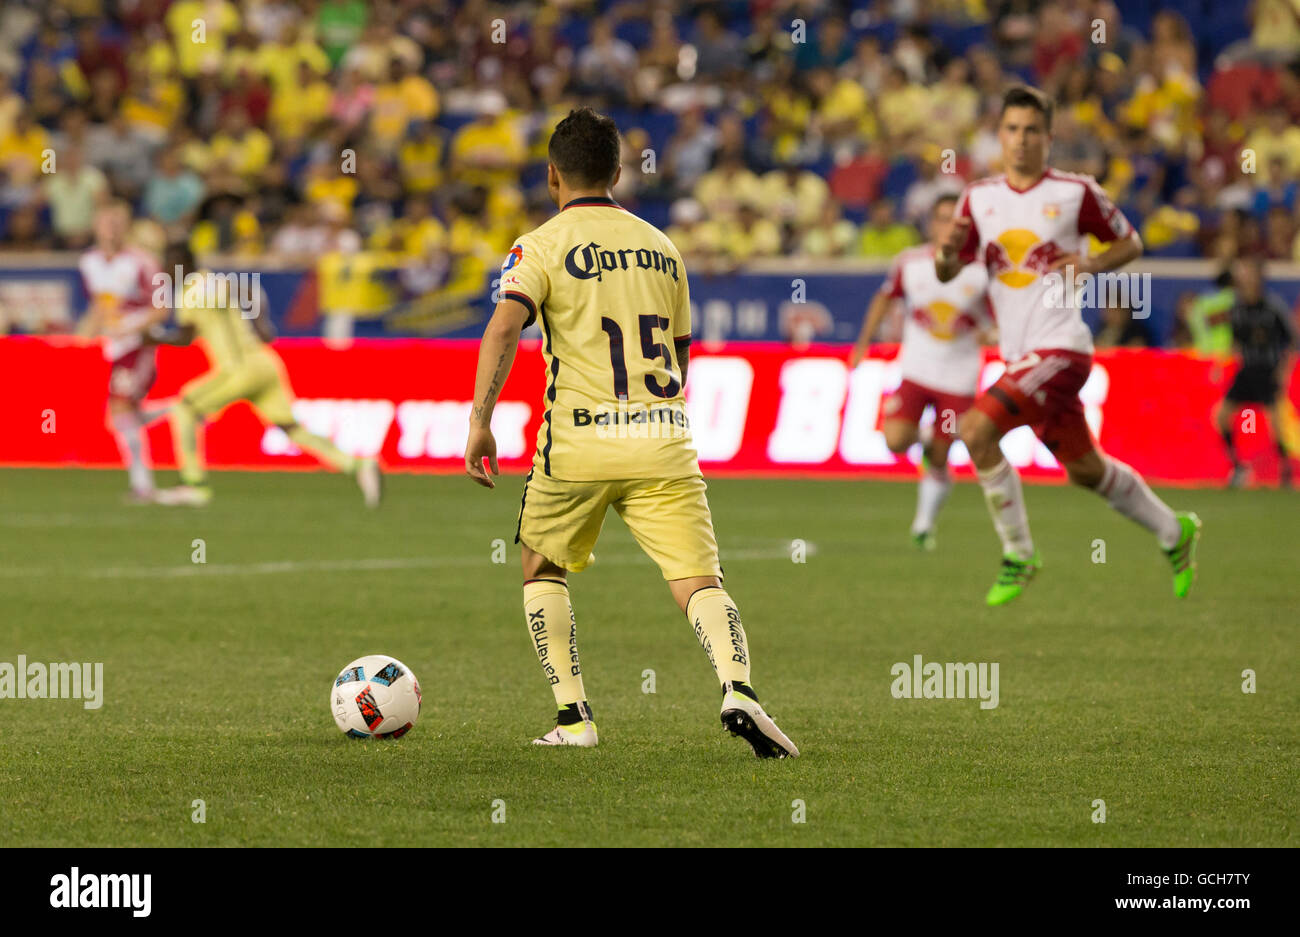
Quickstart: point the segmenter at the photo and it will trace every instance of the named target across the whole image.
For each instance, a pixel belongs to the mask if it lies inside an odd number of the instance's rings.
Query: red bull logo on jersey
[[[678,280],[678,265],[676,259],[658,251],[644,248],[610,249],[591,241],[586,245],[575,246],[566,254],[564,263],[566,272],[576,279],[583,280],[596,279],[602,282],[604,273],[631,269],[654,270],[670,276],[674,281]]]
[[[1024,288],[1049,271],[1052,263],[1065,254],[1053,241],[1042,241],[1036,232],[1026,229],[1009,229],[987,244],[986,259],[991,273],[1003,284],[1015,289]]]
[[[918,308],[913,311],[913,319],[921,324],[936,338],[943,341],[950,341],[974,327],[975,321],[968,315],[960,311],[956,306],[944,301],[935,301],[927,306]]]

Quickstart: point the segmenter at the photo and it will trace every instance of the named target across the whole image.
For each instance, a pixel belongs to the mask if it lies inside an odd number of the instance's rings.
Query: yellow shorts
[[[181,397],[200,415],[212,414],[239,400],[246,400],[258,411],[266,422],[278,426],[287,426],[295,422],[291,408],[292,399],[282,370],[276,361],[268,355],[238,367],[210,372],[186,384],[181,391]]]
[[[666,580],[722,575],[704,480],[699,476],[664,479],[604,481],[564,481],[530,471],[522,498],[516,540],[565,569],[576,572],[585,569],[593,561],[592,552],[602,528],[607,508],[614,507],[645,553],[659,566]]]

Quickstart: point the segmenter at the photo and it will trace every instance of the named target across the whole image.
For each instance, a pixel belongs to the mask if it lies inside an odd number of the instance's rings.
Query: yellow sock
[[[523,589],[525,614],[530,636],[544,673],[552,688],[558,709],[586,700],[579,662],[576,641],[576,624],[569,598],[568,586],[560,580],[548,579],[535,579],[525,583]]]
[[[188,403],[182,400],[171,409],[169,416],[181,479],[184,484],[196,486],[204,484],[205,479],[205,468],[198,450],[198,416]]]
[[[707,587],[695,591],[688,600],[686,614],[721,683],[734,682],[748,684],[750,679],[749,654],[742,622],[734,601],[722,587]]]
[[[338,449],[330,440],[310,432],[298,423],[287,430],[287,435],[299,448],[312,454],[323,463],[340,472],[351,474],[355,467],[355,458]]]

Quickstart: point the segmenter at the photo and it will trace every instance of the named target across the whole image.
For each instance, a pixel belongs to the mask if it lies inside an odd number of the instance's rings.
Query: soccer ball
[[[352,738],[399,738],[411,729],[419,715],[422,699],[419,683],[412,671],[397,659],[384,655],[368,655],[349,663],[336,678],[330,692],[330,706],[336,723],[341,731]]]

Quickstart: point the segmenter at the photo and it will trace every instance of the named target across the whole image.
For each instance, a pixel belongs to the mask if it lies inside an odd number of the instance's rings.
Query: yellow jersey
[[[235,370],[261,361],[269,352],[254,328],[253,320],[244,318],[240,305],[236,274],[219,274],[201,270],[197,276],[187,276],[176,312],[176,321],[183,326],[193,326],[206,349],[213,368],[220,370]]]
[[[550,220],[518,240],[501,268],[500,296],[521,302],[541,324],[547,379],[544,416],[538,435],[533,470],[555,478],[576,481],[670,478],[700,475],[674,348],[690,341],[691,323],[687,275],[680,253],[664,233],[604,197],[583,197],[570,202]]]

